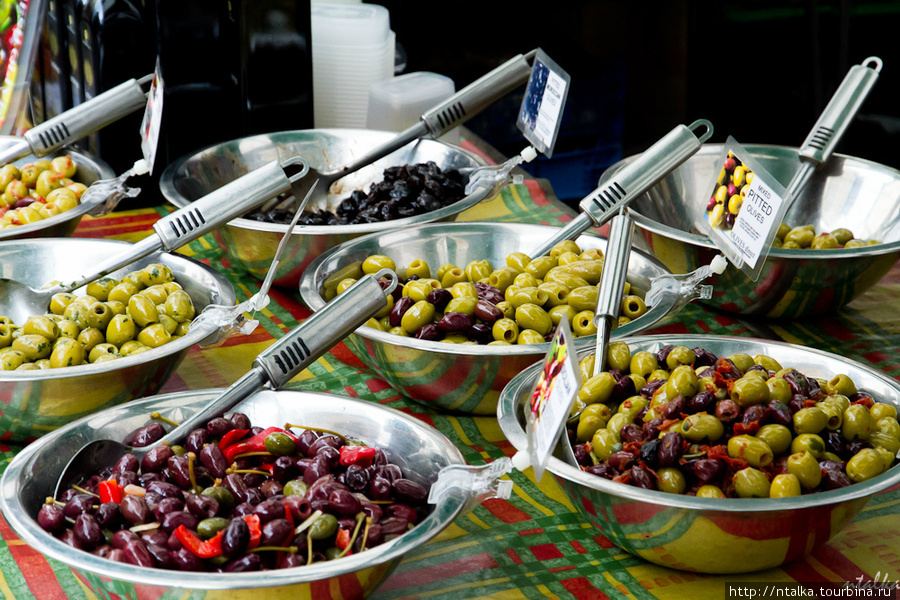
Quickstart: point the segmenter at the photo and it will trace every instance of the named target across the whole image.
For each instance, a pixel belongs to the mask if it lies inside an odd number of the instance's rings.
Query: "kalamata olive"
[[[356,492],[363,492],[368,485],[369,479],[370,477],[365,469],[357,465],[349,465],[344,473],[344,482],[350,489]]]
[[[225,472],[229,465],[223,451],[216,444],[208,444],[201,449],[198,456],[200,461],[209,471],[212,476],[216,478],[221,478],[225,476]]]
[[[185,548],[180,548],[180,549],[170,551],[170,555],[176,564],[178,570],[185,571],[203,571],[205,568],[205,564],[203,560]]]
[[[493,335],[491,326],[490,326],[485,323],[474,323],[466,333],[467,337],[478,344],[485,345],[494,340]]]
[[[283,486],[280,482],[272,480],[266,480],[260,486],[260,492],[267,498],[272,498],[276,496],[283,497],[282,490],[283,492]]]
[[[184,445],[186,450],[198,454],[209,439],[209,434],[206,428],[204,427],[195,429],[188,434]]]
[[[154,421],[137,430],[131,437],[130,445],[136,447],[146,447],[156,442],[164,436],[166,432],[165,429],[161,423]]]
[[[319,457],[323,457],[328,467],[333,469],[340,465],[340,454],[338,450],[330,446],[323,446],[318,449],[316,456]]]
[[[242,502],[233,509],[231,515],[234,517],[241,517],[255,514],[255,506],[248,502]]]
[[[797,371],[792,369],[787,371],[782,375],[783,379],[789,383],[792,395],[802,395],[805,399],[809,389],[809,384],[807,378]]]
[[[64,492],[60,498],[60,502],[66,503],[80,493],[73,488],[69,488]]]
[[[64,543],[74,548],[81,549],[75,538],[73,530],[67,528],[59,535],[59,539]]]
[[[259,473],[243,473],[242,477],[247,488],[258,488],[267,476],[263,475]]]
[[[164,476],[159,472],[149,472],[147,473],[141,473],[139,477],[139,485],[145,488],[151,483],[155,481],[160,481],[164,480]]]
[[[207,430],[209,435],[213,438],[221,438],[226,433],[234,428],[234,427],[230,420],[221,417],[217,417],[210,420],[207,424]]]
[[[123,549],[128,542],[133,540],[138,539],[138,535],[128,529],[122,529],[113,533],[110,544],[115,548]]]
[[[310,485],[322,476],[327,474],[330,472],[330,468],[325,457],[317,455],[309,466],[305,471],[303,477],[305,482]]]
[[[643,430],[641,426],[634,423],[629,423],[622,427],[619,433],[622,443],[639,442],[645,439]]]
[[[83,513],[92,511],[95,499],[94,497],[88,494],[78,494],[67,502],[63,509],[64,515],[67,518],[74,519],[79,515]]]
[[[589,466],[586,470],[590,474],[611,480],[619,473],[609,465],[605,463],[600,463],[598,464]]]
[[[305,497],[297,496],[287,496],[282,501],[285,507],[289,509],[295,522],[297,523],[301,522],[310,516],[313,511],[309,502]]]
[[[138,485],[139,479],[139,475],[135,472],[130,471],[126,471],[115,477],[118,484],[124,487],[128,485]]]
[[[259,517],[262,524],[277,518],[285,518],[285,506],[278,500],[268,499],[255,505],[255,512]]]
[[[443,315],[437,325],[443,331],[449,333],[465,333],[474,323],[473,316],[460,312],[451,312]]]
[[[307,455],[311,457],[317,455],[323,446],[329,446],[334,449],[339,449],[344,443],[337,437],[333,435],[327,434],[321,436],[308,446]]]
[[[197,517],[186,511],[175,511],[164,514],[161,523],[162,528],[169,534],[173,533],[180,525],[184,525],[188,529],[196,529],[198,522]]]
[[[838,431],[827,431],[819,433],[825,444],[825,449],[839,456],[843,456],[846,450],[846,446],[845,441]]]
[[[741,407],[734,401],[728,398],[716,402],[715,415],[722,423],[728,423],[737,419],[741,411]]]
[[[630,452],[623,450],[613,453],[605,462],[616,471],[625,471],[633,465],[635,461],[635,456]]]
[[[687,402],[684,413],[693,414],[701,412],[712,413],[714,412],[717,399],[714,394],[708,391],[702,391],[690,398],[691,399]]]
[[[395,481],[403,476],[402,471],[396,464],[385,464],[378,467],[377,475],[378,475],[387,479],[391,482]]]
[[[498,289],[488,283],[481,282],[477,282],[474,284],[477,291],[479,299],[482,299],[494,305],[504,300],[504,294]]]
[[[120,457],[113,466],[111,473],[112,476],[118,479],[124,472],[137,472],[140,466],[140,462],[134,454],[128,453]]]
[[[249,527],[243,519],[239,518],[235,518],[230,521],[228,525],[223,531],[221,542],[222,553],[225,557],[233,559],[243,554],[249,543],[250,539],[250,534]]]
[[[159,502],[153,511],[155,517],[157,521],[161,521],[164,515],[173,512],[181,511],[185,509],[185,502],[180,498],[165,498]]]
[[[409,522],[404,519],[397,517],[383,518],[380,523],[384,537],[401,535],[409,530]]]
[[[402,478],[394,480],[391,484],[393,493],[398,500],[416,504],[424,502],[428,495],[428,490],[420,484],[408,479]]]
[[[663,420],[660,416],[645,422],[643,426],[644,436],[646,440],[651,438],[658,437],[659,432],[659,428],[662,424]]]
[[[124,551],[121,549],[113,548],[109,553],[106,558],[111,561],[116,562],[123,563],[125,562]]]
[[[257,505],[267,499],[257,487],[248,487],[245,491],[238,496],[238,500],[249,503],[255,507]]]
[[[835,470],[843,472],[845,468],[845,463],[827,459],[819,461],[820,468],[824,471]]]
[[[662,437],[658,453],[658,467],[668,467],[677,464],[683,453],[684,440],[680,433],[673,431],[669,431]]]
[[[782,402],[776,400],[772,400],[768,404],[770,422],[788,427],[792,425],[792,414],[790,408]]]
[[[639,390],[639,394],[644,397],[648,399],[652,398],[654,392],[659,388],[666,384],[666,380],[662,379],[658,379],[647,383]]]
[[[151,543],[146,545],[147,551],[153,559],[154,563],[157,568],[172,570],[179,570],[179,564],[168,549],[160,545]]]
[[[280,456],[274,460],[272,470],[272,476],[274,480],[283,484],[299,475],[299,470],[293,457],[285,456]]]
[[[261,526],[260,546],[280,546],[293,535],[293,528],[288,520],[282,518],[278,518],[267,522]]]
[[[588,466],[592,465],[592,460],[591,460],[589,452],[585,449],[583,444],[576,444],[573,448],[577,463],[582,466]]]
[[[255,553],[247,554],[226,564],[223,570],[225,572],[249,572],[261,570],[260,569],[262,565],[261,557]]]
[[[352,493],[347,491],[336,489],[331,492],[328,496],[328,502],[330,509],[340,515],[355,515],[360,509],[360,503]]]
[[[639,463],[630,468],[631,477],[626,481],[631,485],[644,489],[648,489],[651,490],[656,489],[656,478],[649,468],[642,467]]]
[[[656,468],[658,464],[658,455],[661,444],[661,440],[658,438],[654,438],[643,443],[640,448],[640,458],[646,465],[652,469]]]
[[[168,459],[175,455],[169,445],[160,445],[152,448],[145,454],[141,461],[141,469],[142,473],[160,472],[167,464]]]
[[[755,423],[757,426],[761,426],[769,422],[771,413],[769,409],[759,404],[755,404],[746,408],[743,413],[741,422],[745,426],[750,426]]]
[[[360,509],[367,517],[371,517],[374,522],[378,522],[382,517],[384,512],[381,506],[370,501],[362,494],[355,494],[360,504]]]
[[[147,492],[157,494],[163,498],[174,498],[183,499],[183,493],[181,488],[172,483],[161,481],[156,481],[149,484],[146,488]]]
[[[204,494],[189,494],[185,499],[185,508],[192,514],[199,519],[204,519],[213,517],[218,515],[220,507],[218,501],[212,496]]]
[[[693,366],[696,368],[715,365],[718,359],[714,354],[707,350],[699,347],[695,347],[691,349],[695,355],[695,359]]]
[[[152,516],[156,509],[158,504],[163,500],[163,497],[159,494],[155,492],[146,492],[143,497],[144,502],[146,505]]]
[[[446,289],[442,288],[438,288],[429,293],[426,298],[427,302],[435,306],[436,311],[443,311],[447,304],[452,298],[452,294]]]
[[[150,568],[154,566],[154,560],[152,556],[149,552],[145,543],[139,539],[129,541],[123,549],[125,562],[133,565]]]
[[[252,426],[251,422],[249,418],[245,413],[236,412],[231,415],[230,420],[234,429],[248,429]]]
[[[637,392],[634,381],[631,377],[624,377],[619,379],[613,387],[611,395],[611,400],[616,401],[620,401],[635,395]]]
[[[62,530],[66,525],[62,507],[55,504],[44,504],[39,511],[38,516],[38,523],[44,530],[52,533],[56,533]]]
[[[127,494],[120,503],[119,510],[124,519],[133,525],[141,524],[150,522],[152,514],[143,498],[132,494]]]
[[[120,517],[119,507],[116,503],[108,502],[100,505],[96,512],[95,516],[100,527],[110,529],[119,523]]]
[[[482,298],[478,300],[474,309],[474,316],[489,325],[493,324],[494,322],[503,317],[502,311],[492,302]]]
[[[665,404],[660,412],[661,416],[665,419],[679,419],[681,414],[686,412],[687,402],[684,396],[680,394],[678,394]]]
[[[91,551],[91,553],[101,558],[108,558],[110,552],[115,548],[108,544],[104,544],[100,546]]]
[[[141,532],[140,537],[148,546],[152,544],[161,545],[167,547],[169,536],[165,531],[158,529]]]
[[[443,337],[443,332],[436,323],[426,323],[417,330],[414,336],[417,339],[421,339],[427,341],[440,341]]]
[[[848,441],[846,445],[846,452],[848,456],[852,456],[856,454],[861,450],[869,448],[872,448],[872,444],[865,440],[856,440],[852,441]]]
[[[308,448],[320,435],[315,431],[307,429],[302,431],[298,437],[297,448],[300,454],[308,456]]]
[[[670,344],[662,346],[656,353],[656,357],[659,364],[666,364],[666,359],[671,351],[675,346]]]
[[[805,395],[797,394],[793,394],[788,404],[789,411],[792,415],[797,412],[801,410],[804,406],[806,399]]]
[[[416,303],[414,299],[406,295],[395,302],[389,314],[389,320],[392,327],[399,327],[403,315]]]
[[[236,473],[231,473],[226,475],[223,481],[223,486],[236,498],[246,490],[246,486],[241,475]]]
[[[372,500],[381,501],[390,499],[391,495],[391,482],[385,478],[376,476],[371,479],[368,488],[368,495]]]
[[[707,484],[721,476],[725,471],[725,465],[720,459],[714,458],[708,458],[704,459],[699,459],[690,463],[691,468],[693,473],[702,484]]]
[[[823,471],[822,478],[820,485],[823,490],[832,490],[848,486],[852,484],[852,482],[843,470],[834,470],[831,469]]]

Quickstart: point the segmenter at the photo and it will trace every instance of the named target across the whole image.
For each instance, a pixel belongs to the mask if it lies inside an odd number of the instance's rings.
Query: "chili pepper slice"
[[[742,423],[734,423],[733,430],[735,435],[741,435],[745,434],[750,435],[755,435],[759,431],[760,427],[759,421],[752,421],[749,425],[745,425]]]
[[[115,479],[110,479],[105,481],[100,481],[98,488],[98,493],[101,503],[107,503],[112,502],[118,505],[124,499],[124,486],[118,484]]]
[[[272,433],[277,432],[283,433],[287,435],[296,443],[300,440],[290,432],[280,427],[269,427],[245,441],[235,444],[223,449],[227,460],[231,463],[236,455],[248,452],[261,452],[265,451],[265,438]]]
[[[335,543],[336,547],[342,550],[346,549],[349,546],[351,538],[351,534],[349,530],[343,528],[339,528],[336,537]]]
[[[234,444],[244,437],[249,431],[249,429],[234,429],[225,433],[221,438],[218,445],[220,449],[224,451],[225,449]]]
[[[261,539],[261,525],[259,515],[254,514],[242,517],[247,524],[250,532],[250,540],[248,545],[248,549],[252,549],[258,547]]]
[[[851,404],[859,404],[864,406],[867,408],[871,409],[874,404],[873,398],[869,397],[864,397],[859,399],[852,402]]]
[[[174,532],[176,539],[187,549],[192,553],[202,559],[207,559],[221,555],[221,544],[222,532],[217,533],[214,537],[209,540],[202,540],[187,529],[185,525],[180,525]]]
[[[342,446],[340,449],[340,464],[344,466],[357,465],[364,468],[371,466],[373,460],[375,456],[376,452],[375,448],[364,446]]]

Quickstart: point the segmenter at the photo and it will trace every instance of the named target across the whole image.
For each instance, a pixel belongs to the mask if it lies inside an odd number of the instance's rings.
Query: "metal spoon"
[[[23,323],[28,317],[45,312],[52,296],[57,293],[75,290],[85,284],[131,263],[160,249],[173,251],[214,229],[219,225],[241,215],[272,197],[289,190],[295,182],[302,180],[309,170],[308,163],[299,156],[280,163],[273,161],[161,219],[154,224],[154,234],[134,244],[125,252],[115,256],[73,281],[60,284],[52,284],[41,289],[35,289],[14,280],[0,278],[0,295],[3,312],[17,323]],[[286,169],[293,173],[288,175]]]
[[[593,371],[592,376],[599,374],[605,367],[610,335],[614,324],[618,318],[633,238],[634,224],[631,218],[621,211],[610,222],[608,240],[600,282],[594,321],[597,329]],[[580,468],[564,429],[560,442],[564,449],[565,458],[573,467]],[[581,410],[568,418],[567,426],[577,425]]]
[[[222,414],[267,384],[274,389],[280,388],[363,323],[387,305],[387,297],[397,285],[397,276],[392,270],[384,269],[373,275],[366,275],[329,303],[257,356],[250,371],[185,421],[173,429],[158,442],[178,443],[191,431],[205,424],[210,418]],[[139,459],[153,447],[134,448],[109,439],[92,441],[81,448],[66,465],[55,488],[54,497],[58,498],[72,484],[113,464],[123,455],[133,452]],[[388,278],[389,284],[384,290],[378,282],[378,278]]]
[[[337,169],[323,172],[311,167],[310,182],[318,178],[321,183],[312,201],[327,196],[333,183],[344,176],[353,173],[415,140],[426,137],[435,139],[471,118],[518,86],[526,82],[531,72],[532,66],[528,63],[535,57],[536,49],[525,55],[517,55],[502,65],[491,71],[423,114],[416,124],[399,133],[392,139],[371,150],[359,158]],[[270,209],[275,203],[264,206],[264,210]],[[302,197],[306,190],[301,190],[298,197]]]
[[[0,152],[0,166],[8,163],[31,154],[40,157],[64,146],[68,145],[145,106],[148,98],[141,86],[152,80],[153,75],[149,74],[139,80],[131,79],[120,84],[105,92],[42,123],[35,126],[25,133],[21,139]]]

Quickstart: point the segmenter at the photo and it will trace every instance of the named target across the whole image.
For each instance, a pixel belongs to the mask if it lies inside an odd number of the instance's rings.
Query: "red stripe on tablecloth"
[[[548,560],[558,559],[564,556],[554,543],[547,543],[529,547],[535,558],[541,561]]]
[[[527,514],[506,501],[499,499],[490,499],[483,502],[482,506],[488,510],[497,518],[506,523],[516,523],[530,520],[531,519]]]
[[[687,334],[689,331],[686,325],[681,323],[674,323],[654,328],[645,333],[662,334]]]
[[[331,349],[331,354],[341,362],[349,366],[360,369],[365,367],[365,366],[352,351],[351,352],[344,342],[342,342]]]
[[[828,580],[823,575],[816,570],[804,559],[800,559],[791,562],[781,567],[784,572],[789,576],[798,582],[823,582]]]
[[[845,327],[829,319],[822,319],[820,323],[821,328],[828,334],[836,338],[841,341],[846,342],[855,339],[856,335]]]
[[[865,579],[870,579],[875,575],[865,572],[857,565],[840,552],[828,545],[823,545],[816,551],[814,555],[821,563],[839,576],[841,581],[854,582],[861,576]]]
[[[65,600],[69,597],[60,586],[55,574],[44,556],[29,546],[8,543],[19,540],[2,516],[0,516],[0,535],[8,544],[8,550],[20,571],[27,585],[36,598],[43,600]]]
[[[568,591],[576,598],[580,600],[609,600],[609,597],[590,583],[587,578],[583,577],[571,578],[560,582],[563,586]]]
[[[498,564],[488,552],[478,555],[459,559],[416,570],[412,570],[401,573],[395,573],[378,588],[380,592],[415,586],[420,586],[424,582],[434,582],[439,580],[453,578],[474,571],[498,568]]]

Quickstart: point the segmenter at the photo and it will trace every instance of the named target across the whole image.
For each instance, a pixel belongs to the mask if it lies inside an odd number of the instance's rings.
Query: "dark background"
[[[878,55],[885,63],[878,81],[836,151],[900,168],[900,109],[896,99],[900,85],[900,2],[687,0],[631,2],[604,0],[569,0],[553,3],[457,0],[436,11],[431,4],[425,17],[421,0],[376,0],[390,9],[392,28],[407,54],[407,71],[433,71],[452,77],[459,89],[516,54],[540,47],[573,77],[554,157],[525,166],[533,175],[549,178],[559,197],[576,201],[594,189],[601,172],[620,158],[644,150],[678,124],[706,118],[716,127],[711,142],[724,142],[729,134],[742,143],[800,145],[851,66]],[[500,101],[466,125],[506,155],[517,154],[527,143],[515,127],[515,116],[522,97],[521,91]]]

